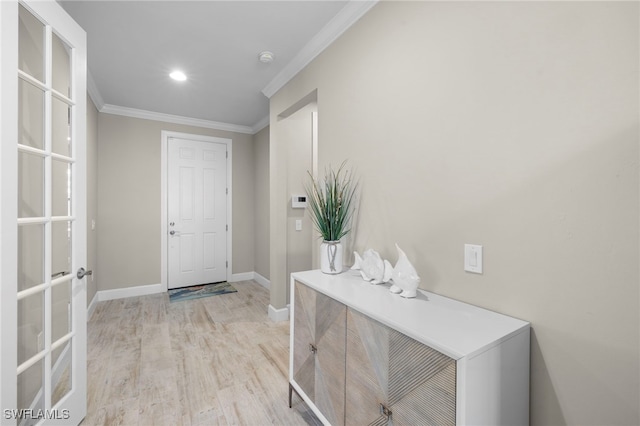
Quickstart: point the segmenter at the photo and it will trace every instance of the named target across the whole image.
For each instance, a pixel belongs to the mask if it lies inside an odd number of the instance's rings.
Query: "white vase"
[[[320,247],[320,264],[322,272],[328,274],[338,274],[342,272],[343,266],[343,248],[340,241],[323,241]]]

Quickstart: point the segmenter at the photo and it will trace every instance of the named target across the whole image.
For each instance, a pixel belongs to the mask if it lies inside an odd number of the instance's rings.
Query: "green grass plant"
[[[324,241],[337,241],[349,233],[354,206],[354,199],[358,183],[354,178],[351,170],[347,169],[345,160],[336,171],[330,167],[326,168],[323,180],[316,179],[308,172],[310,179],[304,186],[307,193],[309,210],[312,221]]]

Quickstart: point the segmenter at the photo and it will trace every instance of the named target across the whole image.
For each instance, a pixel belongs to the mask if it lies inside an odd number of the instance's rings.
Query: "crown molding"
[[[270,124],[270,119],[269,114],[262,119],[257,122],[252,126],[251,127],[253,134],[257,133],[266,127]]]
[[[261,92],[269,99],[330,45],[351,26],[356,22],[376,4],[379,0],[350,0],[344,8],[339,11],[337,15],[328,22],[302,49],[274,78]]]
[[[103,99],[96,85],[91,73],[87,69],[87,91],[97,110],[99,111],[103,108],[105,104]]]
[[[107,104],[106,104],[98,110],[102,113],[125,116],[135,118],[172,123],[219,130],[253,135],[255,133],[252,127],[193,118],[167,114]]]

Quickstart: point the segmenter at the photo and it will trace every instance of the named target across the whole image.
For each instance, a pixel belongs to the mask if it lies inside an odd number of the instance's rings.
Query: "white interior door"
[[[207,142],[171,137],[168,143],[168,191],[167,195],[168,207],[168,289],[201,284],[227,281],[227,144]]]
[[[2,74],[0,84],[2,99],[0,129],[2,133],[1,180],[3,197],[1,226],[2,276],[0,362],[2,387],[0,394],[3,422],[20,425],[43,424],[78,424],[86,414],[86,289],[84,281],[75,272],[86,264],[85,146],[86,142],[86,34],[55,1],[0,1]]]

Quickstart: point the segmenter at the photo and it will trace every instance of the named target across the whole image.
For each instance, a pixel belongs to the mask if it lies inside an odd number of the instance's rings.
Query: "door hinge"
[[[226,226],[226,231],[228,231],[228,223]]]
[[[227,160],[228,158],[228,151],[226,151],[225,153]]]
[[[226,193],[228,196],[228,188],[226,188]]]
[[[226,268],[228,268],[228,261],[226,261]]]

